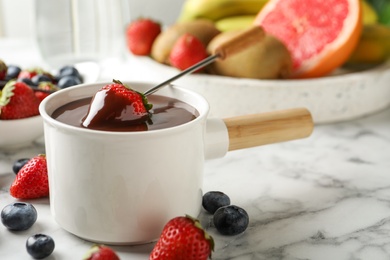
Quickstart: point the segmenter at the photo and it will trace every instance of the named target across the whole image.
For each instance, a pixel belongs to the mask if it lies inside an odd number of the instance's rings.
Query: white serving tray
[[[197,92],[204,96],[209,102],[211,107],[210,116],[223,118],[254,113],[260,113],[264,112],[297,107],[305,107],[311,111],[315,123],[330,123],[354,119],[374,113],[390,106],[390,61],[377,67],[358,72],[350,72],[343,70],[338,70],[330,76],[312,79],[294,80],[259,80],[199,74],[187,75],[173,83]],[[141,57],[136,59],[139,66],[162,81],[176,75],[179,71],[172,67],[158,63],[149,58]]]

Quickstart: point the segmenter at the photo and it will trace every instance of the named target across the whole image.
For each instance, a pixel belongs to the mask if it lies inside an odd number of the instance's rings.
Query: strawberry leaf
[[[11,98],[14,94],[15,84],[16,81],[12,80],[8,82],[7,83],[4,87],[1,92],[0,101],[0,106],[5,106],[9,103]]]
[[[129,86],[125,84],[124,84],[119,80],[113,79],[113,82],[117,84],[120,84],[124,86],[128,89],[133,91],[139,94],[142,98],[143,103],[146,110],[149,111],[153,106],[150,102],[149,104],[147,97],[142,93],[138,91],[137,91]]]
[[[100,249],[98,244],[94,244],[86,253],[83,257],[83,260],[85,260],[90,259],[93,254],[98,252]]]

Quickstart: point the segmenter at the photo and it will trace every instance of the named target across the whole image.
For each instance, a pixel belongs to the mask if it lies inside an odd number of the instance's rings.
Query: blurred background
[[[37,1],[27,0],[0,0],[0,37],[17,38],[33,38],[35,33],[34,22],[34,6]],[[141,16],[146,17],[152,17],[166,25],[171,24],[176,20],[184,0],[135,0],[121,0],[122,2],[124,18],[126,22]],[[52,3],[57,3],[57,0],[48,0]]]

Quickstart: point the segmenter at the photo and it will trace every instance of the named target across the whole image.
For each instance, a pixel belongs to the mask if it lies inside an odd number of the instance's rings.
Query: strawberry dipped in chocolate
[[[127,127],[133,125],[145,125],[145,123],[150,117],[149,111],[152,107],[145,96],[141,93],[130,88],[117,80],[113,80],[114,83],[103,86],[93,97],[86,116],[82,120],[82,127],[98,130],[103,130],[113,126],[118,127]]]

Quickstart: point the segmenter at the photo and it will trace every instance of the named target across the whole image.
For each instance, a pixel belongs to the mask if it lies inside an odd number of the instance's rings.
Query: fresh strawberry
[[[49,92],[39,91],[35,91],[35,93],[34,93],[37,98],[39,101],[40,102],[50,94]]]
[[[4,80],[6,78],[7,72],[7,68],[8,68],[6,64],[1,60],[0,61],[0,80]]]
[[[51,82],[49,82],[43,81],[45,82],[40,82],[37,88],[38,90],[35,91],[35,95],[38,99],[40,102],[51,93],[56,91],[59,89],[56,85]],[[38,91],[41,90],[43,91]]]
[[[114,79],[114,83],[106,85],[99,90],[94,96],[89,108],[87,116],[83,121],[83,126],[89,128],[100,128],[109,125],[125,126],[141,124],[148,120],[150,115],[148,111],[151,109],[152,105],[148,103],[147,98],[141,93],[136,91]]]
[[[214,247],[214,243],[212,237],[207,234],[202,228],[200,223],[198,220],[188,216],[181,216],[172,219],[166,224],[158,240],[149,257],[149,260],[159,260],[163,259],[170,260],[205,260],[209,258]]]
[[[19,73],[18,78],[19,79],[26,78],[31,79],[35,76],[38,75],[38,71],[37,71],[33,69],[29,70],[23,70]]]
[[[161,32],[161,25],[157,22],[151,19],[145,18],[139,18],[128,25],[126,29],[126,36],[127,46],[130,51],[135,55],[149,55],[151,52],[152,46],[156,38]]]
[[[118,260],[120,259],[116,253],[109,247],[102,245],[94,245],[87,253],[84,257],[83,260]]]
[[[49,92],[53,92],[59,90],[58,86],[51,82],[48,82],[44,81],[39,83],[37,88],[40,90],[48,91]]]
[[[45,154],[40,154],[30,159],[19,171],[15,178],[14,182],[11,184],[10,191],[11,196],[20,199],[31,199],[44,197],[49,196],[49,191],[48,176],[46,158]]]
[[[56,81],[54,80],[54,76],[50,73],[39,67],[33,67],[35,68],[25,69],[23,70],[19,73],[17,78],[20,79],[24,78],[33,79],[35,76],[40,75],[46,75],[52,82]]]
[[[184,70],[206,58],[208,56],[206,48],[200,40],[194,36],[187,33],[178,38],[178,39],[173,46],[169,57],[171,65],[181,70]]]
[[[4,87],[1,92],[0,101],[0,119],[6,120],[9,119],[18,119],[30,117],[35,116],[39,114],[39,101],[36,97],[33,90],[29,86],[23,82],[18,82],[11,79]]]

